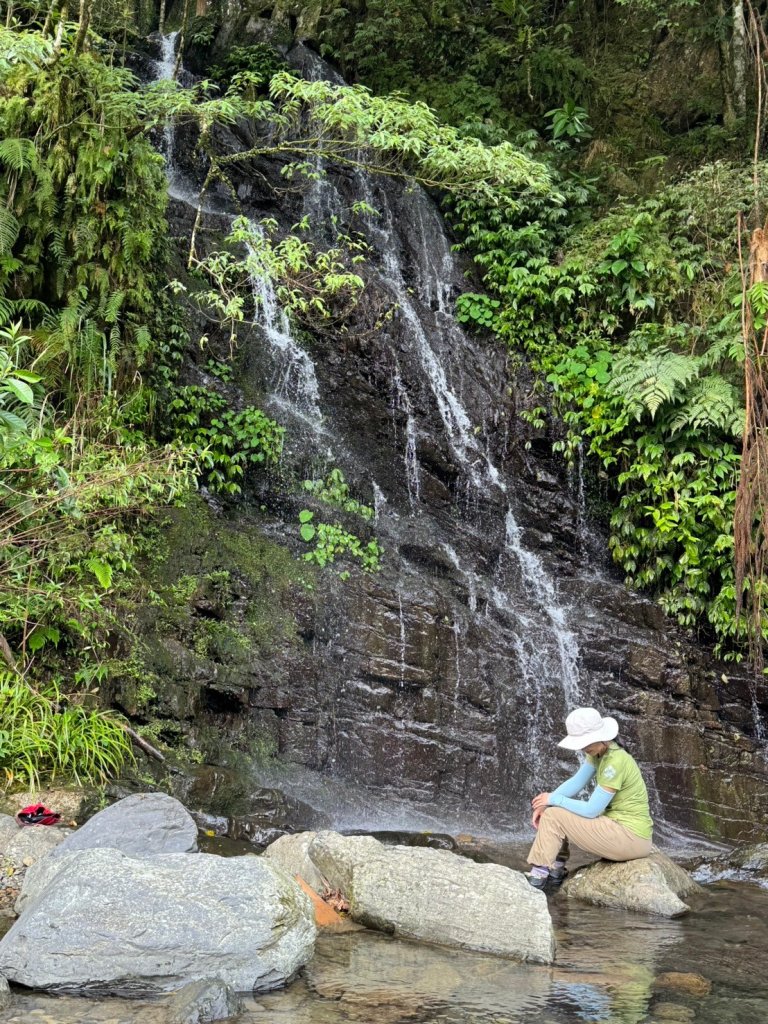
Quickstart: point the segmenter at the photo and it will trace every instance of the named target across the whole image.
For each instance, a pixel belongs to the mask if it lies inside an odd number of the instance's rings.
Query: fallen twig
[[[156,759],[161,762],[165,762],[165,756],[132,729],[124,723],[123,727],[133,742],[144,751]]]

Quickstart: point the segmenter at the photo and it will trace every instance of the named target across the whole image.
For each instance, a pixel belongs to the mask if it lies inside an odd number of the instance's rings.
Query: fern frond
[[[725,361],[742,365],[744,360],[744,345],[740,330],[740,324],[734,315],[732,333],[724,333],[713,341],[701,356],[701,362],[702,368],[715,368]]]
[[[670,425],[672,434],[684,429],[702,430],[714,428],[725,432],[734,437],[740,437],[743,431],[745,411],[741,393],[736,387],[722,376],[714,374],[698,379],[685,397],[685,402],[676,414]]]
[[[687,384],[697,376],[700,366],[700,358],[673,352],[663,347],[649,353],[644,353],[640,359],[631,353],[615,360],[613,378],[607,386],[609,393],[623,400],[631,414],[639,420],[645,410],[654,418],[659,409],[663,404],[680,398]]]
[[[125,293],[122,291],[116,291],[109,295],[104,308],[103,315],[105,322],[109,324],[113,324],[117,323],[121,309],[125,299]]]
[[[13,137],[0,140],[0,162],[17,173],[22,173],[29,169],[35,169],[37,165],[37,152],[33,143],[30,139]]]
[[[20,232],[20,226],[18,220],[10,210],[0,207],[0,256],[10,256],[14,245]]]

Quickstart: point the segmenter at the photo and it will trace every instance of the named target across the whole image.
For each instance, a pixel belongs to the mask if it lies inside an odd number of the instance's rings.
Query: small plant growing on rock
[[[382,550],[375,538],[365,544],[358,536],[344,530],[339,524],[313,523],[314,514],[311,510],[303,509],[299,515],[301,537],[307,544],[316,541],[315,547],[303,555],[303,559],[323,567],[335,562],[337,557],[348,555],[360,562],[364,571],[371,572],[379,571],[381,564]],[[350,573],[346,572],[340,573],[340,578],[347,579]]]

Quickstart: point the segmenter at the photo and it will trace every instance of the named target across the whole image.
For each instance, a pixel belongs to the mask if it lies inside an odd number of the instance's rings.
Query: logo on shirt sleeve
[[[606,766],[602,774],[604,778],[608,780],[612,779],[616,776],[617,772],[614,766]]]

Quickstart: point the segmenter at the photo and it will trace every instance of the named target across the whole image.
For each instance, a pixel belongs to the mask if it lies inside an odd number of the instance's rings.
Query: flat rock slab
[[[318,832],[309,844],[294,843],[298,866],[308,856],[318,872],[331,888],[340,890],[349,901],[351,918],[360,923],[404,938],[512,958],[548,963],[554,959],[555,945],[553,929],[545,895],[531,888],[523,874],[498,865],[475,863],[449,851],[399,846],[386,846],[371,837],[344,837],[336,832]],[[281,862],[290,868],[286,857]]]
[[[226,858],[203,854],[172,854],[136,859],[112,848],[70,852],[43,860],[29,869],[18,905],[21,916],[0,943],[0,972],[11,981],[37,989],[93,995],[149,996],[176,990],[188,982],[218,978],[236,991],[265,991],[284,985],[312,955],[316,931],[311,901],[293,880],[257,856]]]
[[[164,793],[143,793],[130,796],[116,802],[95,815],[62,843],[57,855],[79,850],[108,848],[139,857],[196,851],[198,830],[195,821],[179,801]]]
[[[656,851],[648,857],[624,862],[599,861],[580,869],[563,884],[562,890],[567,896],[609,908],[628,910],[671,918],[682,916],[691,909],[682,899],[702,891],[699,885],[682,869],[661,852]]]

